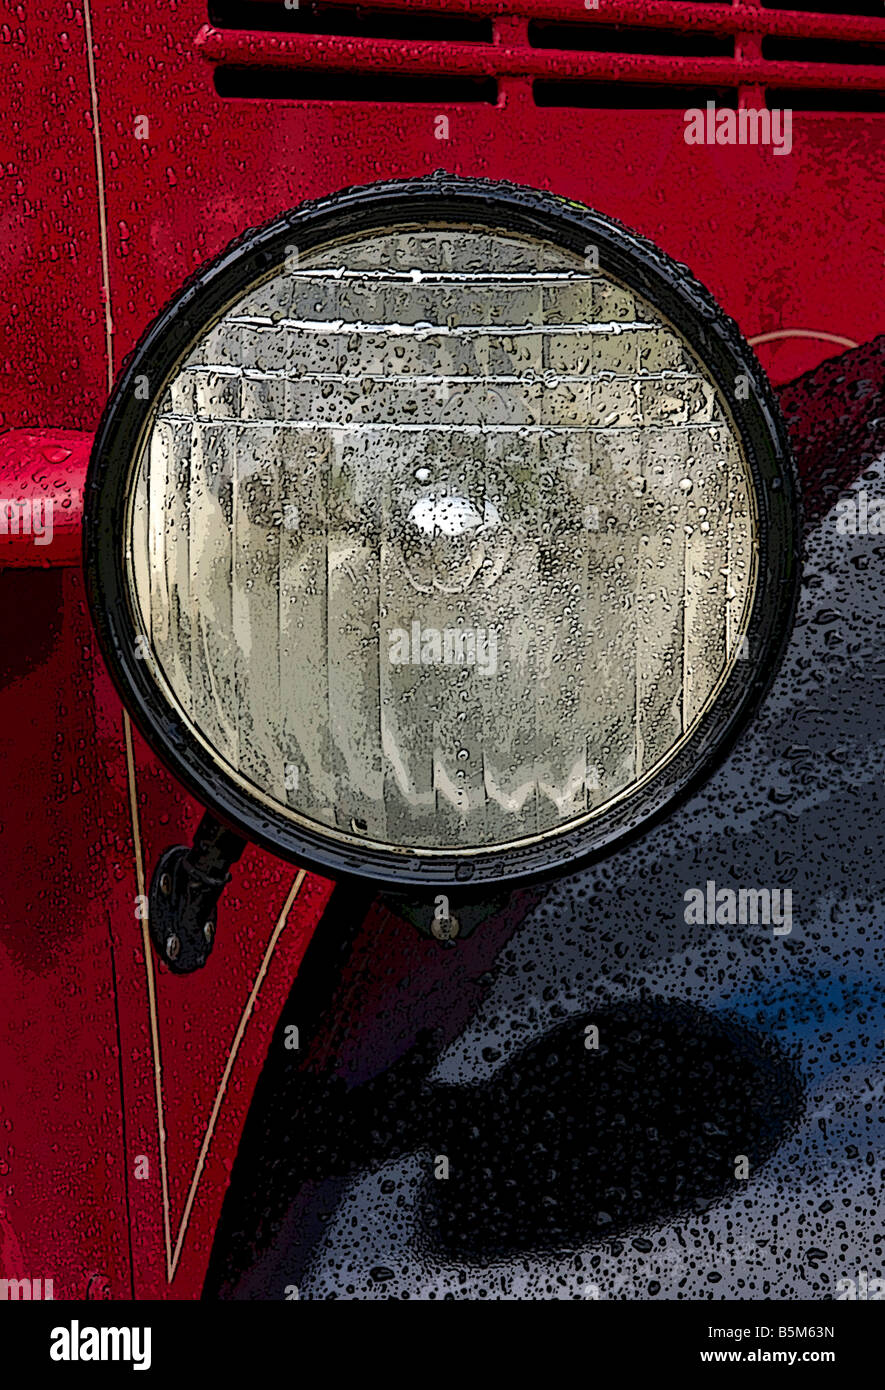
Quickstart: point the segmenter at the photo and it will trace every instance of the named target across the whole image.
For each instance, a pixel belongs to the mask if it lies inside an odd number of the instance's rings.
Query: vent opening
[[[474,80],[451,77],[415,77],[386,72],[369,74],[301,71],[275,68],[221,66],[215,69],[214,80],[217,94],[224,98],[338,102],[367,102],[379,104],[497,104],[498,86],[493,79]]]
[[[843,89],[778,89],[768,88],[766,95],[768,109],[791,109],[795,111],[848,113],[880,113],[885,111],[885,92]]]
[[[707,101],[714,100],[719,108],[737,109],[738,95],[736,88],[690,87],[648,83],[644,84],[538,80],[533,85],[535,103],[542,107],[565,107],[611,109],[616,108],[674,110],[683,110],[704,106]]]
[[[209,23],[220,29],[406,40],[491,43],[493,36],[492,19],[461,14],[431,13],[414,13],[405,8],[401,11],[372,11],[370,6],[349,8],[302,2],[297,8],[287,9],[280,0],[209,0]]]
[[[655,54],[686,57],[734,56],[734,38],[697,32],[686,33],[670,30],[656,30],[651,28],[603,27],[590,24],[580,25],[566,25],[543,22],[532,22],[529,27],[529,42],[534,48],[633,54]]]
[[[835,41],[827,39],[808,39],[777,37],[763,38],[762,57],[773,60],[818,63],[874,66],[885,64],[885,46]],[[885,33],[883,33],[883,45],[885,45]]]
[[[801,111],[875,113],[885,110],[885,0],[800,0],[764,0],[749,22],[746,9],[718,6],[712,33],[705,32],[703,13],[674,29],[674,7],[646,26],[621,9],[618,23],[606,18],[543,18],[541,6],[490,0],[474,7],[468,0],[433,0],[435,12],[405,0],[369,0],[365,6],[343,0],[304,0],[290,10],[283,0],[207,0],[208,19],[195,43],[214,70],[215,91],[224,98],[386,104],[498,104],[500,80],[531,91],[538,107],[682,110],[714,100],[719,107],[737,108],[739,91],[789,82],[786,96],[777,87],[776,105]],[[496,45],[495,17],[527,8],[536,14]],[[746,46],[737,40],[748,21],[759,38]]]

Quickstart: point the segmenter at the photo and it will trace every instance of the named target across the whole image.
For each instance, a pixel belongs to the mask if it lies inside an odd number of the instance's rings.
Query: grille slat
[[[809,94],[809,100],[793,102],[798,109],[879,110],[885,89],[885,14],[873,13],[867,0],[819,0],[812,10],[789,10],[776,5],[725,5],[697,0],[602,0],[591,10],[580,0],[448,0],[403,9],[403,0],[372,0],[368,7],[321,2],[291,10],[266,0],[213,0],[195,46],[214,69],[219,96],[252,99],[495,104],[499,79],[528,84],[538,105],[579,105],[623,106],[672,107],[685,92],[692,103],[719,96],[730,106],[750,89]]]

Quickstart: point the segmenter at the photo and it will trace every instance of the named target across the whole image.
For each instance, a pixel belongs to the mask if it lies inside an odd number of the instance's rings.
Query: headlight
[[[546,872],[602,850],[661,812],[723,754],[768,681],[788,627],[796,591],[796,487],[779,414],[758,365],[736,330],[686,271],[614,222],[558,197],[508,186],[437,177],[357,190],[300,209],[239,241],[184,289],[149,329],[120,379],[97,436],[87,493],[87,560],[92,608],[112,671],[145,736],[195,794],[242,834],[309,865],[403,883],[485,882]]]

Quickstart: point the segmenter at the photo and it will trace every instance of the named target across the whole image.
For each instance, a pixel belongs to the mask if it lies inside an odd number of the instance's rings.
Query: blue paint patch
[[[885,1055],[885,980],[866,976],[854,976],[846,978],[830,977],[763,984],[751,992],[742,992],[719,1001],[720,1008],[772,1035],[786,1048],[799,1047],[798,1061],[806,1076],[821,1078],[834,1071],[879,1060]]]

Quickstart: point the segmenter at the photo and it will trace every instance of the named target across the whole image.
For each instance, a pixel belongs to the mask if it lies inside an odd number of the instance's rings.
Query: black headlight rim
[[[691,274],[652,243],[608,217],[550,193],[508,184],[445,175],[369,185],[308,203],[258,229],[249,229],[188,281],[150,325],[123,368],[97,430],[86,488],[84,555],[88,599],[103,654],[118,691],[144,738],[190,793],[228,825],[262,847],[322,874],[367,877],[387,886],[440,887],[540,880],[561,874],[633,840],[687,799],[725,758],[773,681],[792,626],[798,593],[801,525],[798,479],[786,429],[769,381],[738,329]],[[598,248],[599,269],[644,295],[688,343],[723,394],[752,475],[759,530],[756,584],[747,631],[749,660],[735,662],[722,690],[686,740],[649,781],[619,797],[610,810],[534,840],[499,848],[447,852],[403,849],[347,840],[278,813],[226,776],[171,706],[150,674],[150,662],[136,656],[137,625],[131,605],[123,545],[131,486],[142,440],[175,368],[230,304],[284,264],[294,244],[302,254],[340,239],[395,228],[436,225],[480,225],[552,242],[584,256],[589,245]],[[140,375],[162,385],[140,400],[133,386]],[[748,383],[738,395],[738,378]]]

